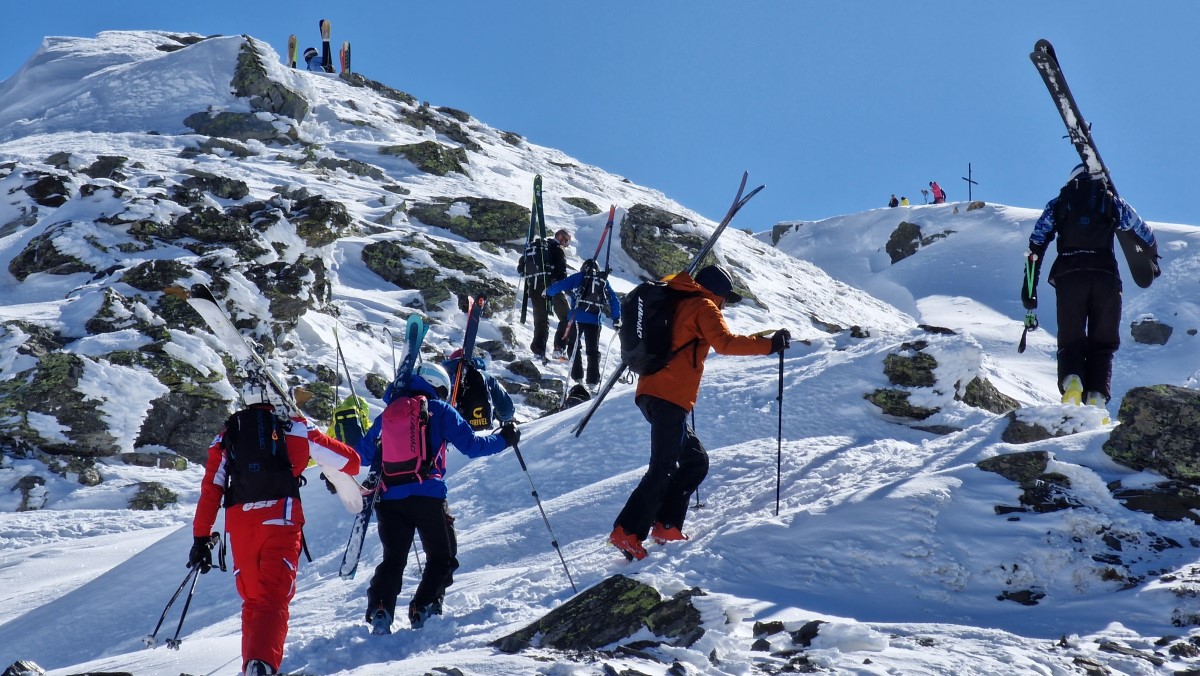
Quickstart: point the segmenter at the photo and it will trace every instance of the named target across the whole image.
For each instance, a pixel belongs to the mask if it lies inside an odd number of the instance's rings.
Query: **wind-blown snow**
[[[753,201],[716,247],[760,299],[726,311],[735,331],[790,328],[796,340],[784,359],[781,414],[778,358],[710,357],[696,410],[696,429],[709,451],[712,468],[686,525],[690,541],[651,547],[648,559],[630,565],[605,542],[614,518],[646,467],[649,432],[628,386],[618,385],[579,439],[569,433],[583,412],[579,408],[524,423],[521,449],[530,473],[526,478],[511,451],[472,462],[451,451],[450,505],[457,519],[461,567],[446,598],[447,612],[420,630],[370,637],[362,621],[366,588],[381,549],[372,529],[357,579],[345,582],[336,575],[351,519],[314,475],[304,492],[312,563],[302,561],[283,668],[308,674],[423,674],[442,667],[480,675],[601,673],[601,662],[549,662],[536,652],[504,656],[487,644],[528,624],[573,596],[528,483],[533,480],[574,581],[582,589],[620,572],[647,582],[667,595],[696,586],[706,633],[692,648],[657,648],[661,663],[619,654],[596,658],[616,669],[671,673],[751,674],[787,659],[751,649],[754,622],[779,619],[793,632],[809,620],[825,621],[806,655],[814,666],[841,674],[1078,674],[1080,657],[1116,673],[1149,674],[1194,666],[1194,660],[1164,654],[1164,665],[1099,649],[1104,640],[1152,654],[1160,636],[1197,633],[1171,624],[1180,600],[1161,578],[1197,560],[1195,527],[1128,510],[1110,495],[1107,484],[1148,485],[1161,478],[1119,466],[1100,450],[1109,432],[1098,409],[1061,406],[1055,389],[1053,292],[1043,289],[1042,327],[1019,355],[1021,255],[1038,209],[996,206],[955,214],[952,205],[885,209],[793,226],[774,245],[735,229],[753,214]],[[50,473],[47,509],[17,513],[16,481],[43,468],[35,460],[4,458],[0,480],[0,665],[30,658],[57,674],[120,670],[140,674],[237,673],[240,604],[229,572],[202,576],[176,652],[141,644],[183,576],[202,467],[173,471],[103,463],[98,487]],[[175,52],[158,52],[164,33],[111,33],[91,38],[49,38],[24,68],[0,86],[0,155],[35,163],[62,149],[87,157],[118,153],[167,176],[182,169],[183,116],[209,106],[245,110],[227,87],[241,37],[211,39]],[[306,139],[381,167],[413,192],[409,199],[474,194],[526,204],[533,173],[544,174],[546,196],[586,195],[597,204],[651,203],[694,218],[701,233],[712,225],[667,198],[549,149],[501,142],[497,131],[471,120],[485,150],[471,155],[471,176],[431,177],[374,152],[378,144],[419,141],[424,133],[403,125],[371,127],[351,121],[397,104],[328,76],[284,69],[275,60],[269,71],[309,97],[314,109],[300,129]],[[1157,383],[1189,384],[1195,374],[1200,313],[1191,300],[1200,259],[1192,253],[1200,228],[1155,223],[1165,272],[1149,291],[1127,284],[1112,408],[1131,387]],[[0,277],[0,319],[47,324],[76,340],[63,349],[84,357],[83,390],[98,399],[124,449],[132,450],[143,411],[165,390],[148,372],[93,360],[118,346],[133,350],[143,343],[133,331],[90,336],[82,326],[98,307],[94,296],[82,295],[91,275],[33,275],[21,284],[6,273]],[[384,328],[395,331],[414,293],[386,283],[361,264],[361,248],[381,235],[363,233],[331,244],[329,277],[340,317],[310,311],[295,330],[288,363],[332,364],[335,326],[360,395],[367,372],[390,372],[393,356]],[[1004,419],[954,400],[954,388],[979,375],[1022,403],[1018,417],[1080,432],[1036,444],[1085,505],[1063,512],[996,514],[997,505],[1018,506],[1019,486],[974,464],[995,455],[1030,449],[1001,442]],[[383,217],[398,202],[361,177],[308,173],[273,158],[276,148],[241,162],[208,157],[214,171],[245,181],[259,198],[281,183],[338,198],[364,223]],[[937,436],[885,416],[863,396],[888,384],[882,360],[918,339],[939,362],[937,387],[915,391],[913,402],[942,409],[925,423],[960,430]],[[1133,566],[1145,579],[1128,590],[1103,576],[1104,536],[1151,532],[1181,546],[1146,552]],[[573,233],[572,261],[594,250],[607,214],[586,216],[557,199],[547,199],[547,219]],[[170,354],[206,373],[224,373],[218,343],[204,332],[174,333]],[[893,266],[882,248],[901,219],[919,224],[925,235],[954,231]],[[515,285],[515,252],[490,251],[415,221],[404,224],[467,251]],[[123,509],[139,481],[158,481],[180,494],[179,504],[151,513]],[[1129,340],[1129,322],[1149,314],[1175,325],[1169,344],[1149,347]],[[269,311],[252,284],[234,274],[229,294],[244,317],[264,319]],[[446,348],[462,340],[463,317],[450,311],[435,314],[429,343]],[[481,339],[499,339],[502,325],[514,327],[521,352],[531,332],[503,307],[480,330]],[[0,373],[29,367],[14,350],[26,337],[12,328],[0,335]],[[0,235],[0,262],[7,264],[48,222]],[[614,287],[628,291],[643,271],[614,245]],[[72,205],[54,218],[90,223],[112,205],[102,199]],[[293,261],[300,245],[281,227],[272,256]],[[1003,592],[1029,589],[1046,594],[1036,606],[997,599]],[[52,416],[30,417],[47,439],[58,435]],[[0,201],[0,224],[18,217],[16,204]],[[773,651],[794,648],[785,633],[769,637]],[[405,603],[417,579],[412,560],[400,601]],[[157,637],[173,636],[177,616],[172,612]],[[926,333],[918,324],[949,327],[956,335]],[[862,326],[865,338],[824,328]],[[719,168],[713,180],[733,182],[737,172]]]

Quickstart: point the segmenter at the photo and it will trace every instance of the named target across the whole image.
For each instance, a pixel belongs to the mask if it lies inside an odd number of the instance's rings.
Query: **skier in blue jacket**
[[[511,421],[494,434],[476,434],[456,410],[443,400],[448,395],[451,385],[449,375],[438,364],[420,364],[409,383],[408,393],[425,395],[428,400],[428,439],[430,451],[436,454],[433,468],[418,479],[391,485],[382,485],[375,506],[383,556],[369,584],[366,618],[374,633],[389,633],[408,555],[415,533],[419,534],[427,559],[422,578],[409,605],[408,616],[413,628],[420,628],[430,615],[442,613],[441,601],[457,567],[456,548],[447,505],[447,488],[443,479],[446,469],[445,448],[448,441],[468,457],[475,458],[496,454],[519,443],[520,432]],[[355,449],[365,466],[371,466],[381,448],[383,414],[379,414]],[[388,389],[383,398],[387,405],[397,394]]]
[[[325,65],[325,61],[316,48],[310,47],[304,51],[303,57],[308,71],[317,72],[327,72]]]
[[[1056,289],[1058,334],[1057,374],[1062,403],[1085,404],[1104,408],[1111,397],[1112,361],[1120,343],[1120,322],[1122,307],[1122,283],[1113,247],[1116,231],[1129,231],[1140,241],[1147,254],[1157,261],[1157,243],[1150,227],[1125,200],[1112,193],[1101,177],[1090,175],[1082,163],[1074,168],[1058,196],[1050,200],[1036,223],[1029,239],[1025,268],[1034,270],[1032,279],[1022,278],[1021,296],[1024,307],[1029,310],[1037,309],[1037,285],[1042,263],[1051,242],[1057,239],[1057,256],[1049,271],[1048,282]]]
[[[567,316],[567,323],[572,322],[577,330],[578,336],[565,336],[569,343],[576,344],[576,340],[582,340],[587,356],[587,385],[597,385],[600,380],[599,332],[602,312],[607,310],[611,317],[614,329],[619,329],[621,312],[620,303],[594,258],[583,262],[581,270],[550,286],[547,290],[547,296],[552,297],[567,291],[573,291],[571,308]],[[580,350],[576,346],[570,376],[577,381],[584,379]]]

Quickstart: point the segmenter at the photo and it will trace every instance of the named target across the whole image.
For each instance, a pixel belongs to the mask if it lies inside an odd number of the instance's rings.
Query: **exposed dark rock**
[[[985,202],[976,200],[977,201],[972,201],[966,206],[965,211],[972,211],[984,208],[986,206]]]
[[[121,277],[121,281],[139,290],[149,292],[157,292],[179,280],[188,277],[191,273],[191,268],[176,260],[156,259],[139,264],[123,273]]]
[[[309,109],[308,102],[298,93],[269,78],[253,40],[247,39],[240,49],[233,79],[230,84],[236,96],[248,98],[254,111],[259,112],[267,112],[293,119],[298,123],[303,121]],[[293,141],[298,137],[293,126],[290,136]],[[218,136],[223,134],[208,134]]]
[[[82,272],[96,273],[92,266],[68,254],[61,252],[54,243],[54,239],[62,234],[70,237],[71,224],[65,223],[47,228],[42,234],[31,239],[22,251],[9,262],[8,271],[20,281],[24,281],[29,275],[40,272],[56,275],[67,275]]]
[[[515,653],[530,647],[546,647],[562,650],[595,650],[630,637],[645,627],[671,645],[690,646],[703,634],[699,613],[691,604],[690,597],[704,593],[697,589],[685,591],[665,602],[654,588],[622,575],[615,575],[584,591],[527,627],[495,641],[491,645],[507,653]]]
[[[246,141],[255,140],[266,142],[276,141],[288,143],[295,141],[298,137],[298,131],[293,127],[287,132],[280,131],[273,121],[260,119],[257,113],[210,112],[197,112],[185,118],[183,124],[202,135]]]
[[[46,483],[45,478],[35,475],[25,475],[18,480],[11,490],[21,492],[21,501],[16,511],[21,512],[38,510],[45,506],[47,498],[44,487]]]
[[[789,633],[794,644],[804,647],[810,647],[812,640],[816,638],[819,632],[820,625],[825,624],[825,621],[818,620],[814,620],[806,623],[798,630]]]
[[[324,157],[317,160],[316,165],[329,171],[342,170],[353,175],[367,177],[377,181],[382,182],[386,180],[386,174],[378,167],[357,160],[332,157]]]
[[[170,469],[182,471],[187,468],[187,457],[166,452],[134,452],[122,453],[119,458],[127,465],[165,469]],[[213,430],[221,429],[218,427]]]
[[[912,392],[892,389],[878,389],[871,393],[864,395],[866,399],[880,408],[884,414],[902,418],[921,420],[928,418],[937,413],[937,409],[914,406],[907,402]]]
[[[1001,441],[1012,444],[1024,444],[1067,435],[1069,433],[1062,430],[1051,431],[1036,423],[1028,423],[1018,418],[1015,411],[1010,411],[1007,416],[1007,424],[1001,435]]]
[[[129,158],[119,156],[100,155],[94,163],[80,170],[83,173],[94,179],[109,179],[117,181],[125,180],[127,176],[120,172]]]
[[[47,672],[35,663],[27,660],[18,660],[8,667],[0,676],[41,676]]]
[[[300,236],[309,247],[318,248],[331,244],[344,234],[351,224],[351,218],[344,204],[340,202],[328,199],[320,195],[314,195],[295,202],[288,217]]]
[[[885,251],[890,255],[892,265],[914,254],[921,246],[927,246],[937,240],[952,234],[953,230],[948,230],[928,236],[923,236],[920,226],[903,220],[892,233],[884,247]]]
[[[1002,393],[986,378],[975,377],[967,385],[961,397],[962,402],[973,407],[980,408],[996,414],[1003,414],[1016,409],[1020,406],[1018,401]]]
[[[887,355],[884,359],[884,373],[888,378],[891,384],[904,387],[931,387],[936,384],[936,378],[933,372],[938,365],[936,359],[927,353],[918,350],[910,356],[892,353]]]
[[[1158,519],[1169,521],[1181,521],[1186,519],[1200,525],[1200,491],[1195,487],[1183,482],[1172,481],[1158,484],[1148,488],[1124,488],[1119,485],[1111,488],[1113,496],[1129,509],[1154,515]]]
[[[773,246],[777,246],[782,237],[793,230],[797,230],[801,227],[802,223],[778,223],[772,227],[771,234],[771,241]]]
[[[924,324],[919,324],[918,327],[928,333],[939,335],[958,335],[954,330],[947,328]]]
[[[1069,478],[1057,473],[1046,473],[1049,455],[1042,451],[1031,451],[998,455],[978,462],[977,466],[982,470],[999,474],[1007,479],[1016,483],[1022,488],[1023,492],[1020,498],[1021,507],[996,506],[997,514],[1005,514],[1018,511],[1031,511],[1037,513],[1046,513],[1077,507],[1081,504],[1066,492],[1071,486]]]
[[[589,215],[600,214],[603,210],[598,206],[586,198],[580,197],[566,197],[562,200],[568,204],[577,208]]]
[[[295,263],[277,262],[249,267],[243,274],[254,283],[270,303],[270,313],[274,324],[286,331],[294,329],[303,314],[328,301],[330,296],[330,288],[323,259],[301,256]]]
[[[470,135],[464,127],[448,117],[459,119],[458,116],[445,114],[445,110],[454,110],[469,119],[469,115],[453,109],[443,108],[434,109],[424,104],[412,110],[406,111],[402,116],[402,121],[417,129],[432,128],[436,133],[462,145],[465,149],[478,152],[483,148]]]
[[[432,307],[440,305],[456,295],[462,297],[471,294],[484,293],[493,307],[507,307],[516,301],[515,291],[504,280],[486,275],[483,266],[475,259],[457,253],[453,248],[418,234],[403,241],[384,240],[370,243],[363,248],[362,257],[367,267],[381,277],[402,288],[419,290],[427,306]],[[439,266],[434,268],[420,262],[415,254],[416,250],[424,250]],[[457,267],[466,269],[457,271],[465,274],[465,278],[444,271],[455,271]]]
[[[1172,385],[1155,385],[1130,389],[1122,400],[1118,413],[1119,423],[1103,446],[1103,450],[1116,461],[1135,470],[1151,469],[1169,478],[1200,485],[1200,391]]]
[[[1165,345],[1173,332],[1173,327],[1153,319],[1143,319],[1130,324],[1131,334],[1136,343],[1154,345]]]
[[[243,210],[235,209],[222,210],[208,206],[195,206],[175,220],[174,226],[180,234],[207,243],[242,243],[257,240],[257,234],[251,229],[249,221]]]
[[[188,391],[172,391],[154,400],[138,433],[135,446],[163,446],[175,451],[182,457],[197,463],[203,463],[207,458],[207,449],[215,433],[220,430],[231,411],[229,403],[207,388],[193,388]]]
[[[463,165],[469,163],[465,149],[448,147],[435,141],[425,141],[413,144],[381,147],[380,154],[402,157],[410,162],[421,171],[439,176],[444,176],[452,172],[466,175],[467,171]]]
[[[390,379],[375,373],[368,373],[365,378],[365,384],[368,391],[375,398],[381,399],[387,388],[390,383]]]
[[[340,78],[355,87],[365,87],[370,89],[391,100],[409,105],[417,105],[417,99],[408,93],[401,91],[365,77],[357,73],[343,73]]]
[[[129,500],[129,507],[135,510],[150,511],[163,509],[170,504],[178,503],[178,495],[159,482],[149,481],[147,482],[139,482],[137,493]]]
[[[181,184],[186,188],[196,190],[206,191],[219,198],[231,200],[239,200],[249,195],[249,188],[244,181],[193,169],[188,169],[182,172],[189,175]]]
[[[24,187],[24,192],[32,198],[38,205],[48,207],[58,207],[65,203],[70,196],[70,192],[65,178],[61,176],[48,174],[33,174],[40,177],[33,183]]]
[[[523,237],[527,231],[530,214],[530,209],[508,201],[474,197],[461,197],[457,198],[441,197],[432,202],[421,202],[413,204],[409,210],[410,218],[432,226],[443,228],[470,241],[504,242]],[[467,213],[450,213],[461,210],[464,205]]]
[[[657,279],[685,268],[694,253],[704,242],[705,238],[692,232],[676,232],[672,226],[690,224],[689,220],[681,216],[659,208],[639,203],[629,208],[620,223],[620,242],[623,249],[653,278]],[[709,254],[699,267],[718,262],[714,255]]]
[[[1013,601],[1026,606],[1034,606],[1045,596],[1045,592],[1030,590],[1023,590],[1012,592],[1006,590],[997,596],[997,600],[1006,600]]]

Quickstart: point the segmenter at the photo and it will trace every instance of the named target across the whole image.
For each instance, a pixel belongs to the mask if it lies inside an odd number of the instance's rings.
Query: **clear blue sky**
[[[429,102],[464,109],[483,121],[659,190],[714,219],[722,216],[743,169],[766,188],[734,225],[760,231],[783,219],[815,219],[882,206],[892,192],[921,204],[920,188],[937,179],[955,200],[966,198],[967,164],[974,166],[975,198],[1036,208],[1053,196],[1077,159],[1028,55],[1037,37],[1051,39],[1121,194],[1147,219],[1197,224],[1195,182],[1190,167],[1200,149],[1193,122],[1198,103],[1195,71],[1200,67],[1200,3],[1195,0],[1059,2],[1016,0],[997,2],[618,0],[609,2],[460,0],[429,2],[288,2],[123,0],[115,4],[61,0],[23,5],[9,14],[10,38],[3,42],[0,79],[8,77],[38,48],[43,35],[90,35],[109,29],[158,29],[213,34],[249,33],[283,52],[289,32],[298,34],[302,47],[319,43],[318,18],[331,19],[334,42],[353,41],[355,70]]]

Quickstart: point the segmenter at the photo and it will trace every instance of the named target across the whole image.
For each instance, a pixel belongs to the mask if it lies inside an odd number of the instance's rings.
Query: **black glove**
[[[195,536],[193,545],[190,550],[187,567],[192,568],[198,567],[201,574],[207,573],[212,567],[212,540],[210,536]]]
[[[786,329],[780,329],[771,336],[771,350],[769,354],[774,354],[781,353],[790,347],[790,332]]]
[[[1041,259],[1039,254],[1034,253],[1027,256],[1025,269],[1023,270],[1021,288],[1021,298],[1024,308],[1028,310],[1034,310],[1038,308],[1037,297],[1037,286],[1040,275],[1040,263]],[[1033,265],[1034,273],[1031,289],[1028,278],[1028,270],[1030,265]],[[1037,258],[1031,258],[1033,256]]]
[[[507,422],[502,425],[497,434],[503,438],[507,447],[516,447],[519,443],[521,434],[515,423],[511,422]]]
[[[336,494],[337,490],[336,486],[328,479],[324,473],[320,473],[320,477],[324,482],[326,486],[328,491],[332,494]]]

